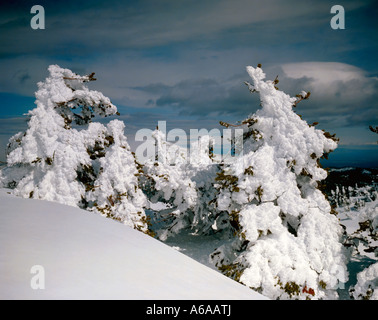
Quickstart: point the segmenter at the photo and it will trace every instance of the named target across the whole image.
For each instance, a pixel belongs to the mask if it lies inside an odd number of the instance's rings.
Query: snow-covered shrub
[[[377,264],[378,256],[378,194],[376,180],[378,172],[374,169],[350,168],[341,168],[339,169],[331,169],[326,181],[329,200],[337,212],[340,220],[345,229],[344,239],[343,243],[349,252],[351,267],[351,279],[356,271],[353,265],[357,261],[363,261],[366,269],[357,274],[357,284],[348,288],[351,297],[355,299],[372,299],[376,298],[378,279],[374,273],[378,268],[377,266],[373,267],[372,265]]]
[[[350,291],[353,298],[357,300],[378,300],[378,261],[365,269],[357,275],[357,284]]]
[[[374,169],[350,168],[342,168],[340,169],[331,169],[329,177],[326,182],[328,191],[327,192],[330,203],[338,213],[341,223],[345,226],[346,234],[344,245],[349,248],[350,253],[352,258],[364,256],[374,260],[378,260],[378,186],[376,182],[378,172]]]
[[[220,223],[223,229],[232,229],[237,238],[232,244],[218,248],[211,256],[212,261],[227,275],[237,280],[271,298],[290,299],[304,299],[335,298],[338,283],[347,281],[344,249],[340,241],[343,231],[339,223],[323,193],[319,189],[320,181],[326,178],[327,172],[319,165],[319,159],[337,147],[337,139],[330,133],[315,129],[315,124],[309,126],[293,109],[301,101],[309,98],[309,93],[304,92],[293,98],[281,91],[276,86],[279,80],[265,81],[265,74],[261,68],[246,67],[253,84],[246,82],[251,92],[260,94],[261,108],[241,123],[240,127],[244,129],[243,156],[224,166],[215,179],[218,194],[212,202],[216,213],[219,217],[214,224],[215,230]]]
[[[164,240],[185,228],[191,228],[194,232],[199,231],[204,232],[206,221],[209,215],[209,211],[205,209],[207,202],[212,198],[206,195],[207,191],[211,191],[214,175],[211,157],[208,150],[210,136],[205,136],[201,137],[198,143],[193,143],[190,155],[186,149],[174,144],[167,142],[164,133],[157,128],[152,134],[156,151],[154,157],[146,161],[143,166],[144,173],[142,179],[143,180],[142,187],[147,196],[152,203],[161,202],[166,204],[168,208],[158,213],[158,219],[167,221],[163,227],[157,230],[158,235],[161,240]]]
[[[48,69],[50,74],[44,82],[40,82],[36,94],[36,108],[29,112],[28,129],[23,133],[19,133],[12,137],[8,146],[7,167],[3,169],[0,176],[2,185],[13,188],[13,193],[18,196],[48,200],[95,210],[124,222],[138,229],[147,230],[143,207],[145,199],[137,185],[137,168],[123,132],[124,124],[117,120],[111,121],[107,126],[91,121],[95,115],[106,116],[118,114],[116,106],[100,92],[87,89],[86,83],[95,80],[92,74],[88,76],[80,76],[67,69],[52,64]],[[88,128],[78,129],[86,124]]]
[[[353,196],[344,196],[344,200],[341,205],[337,206],[336,209],[340,216],[345,219],[342,223],[346,225],[347,235],[344,245],[350,248],[350,254],[353,256],[365,256],[371,259],[378,260],[378,193],[371,187],[362,187],[351,190],[352,188],[348,187],[349,194],[353,194]],[[337,192],[335,192],[335,197],[339,198]]]
[[[338,186],[337,184],[335,190],[331,190],[331,194],[329,197],[330,203],[335,206],[336,210],[340,209],[346,211],[353,211],[357,210],[365,205],[365,203],[371,202],[378,198],[378,193],[373,186],[364,186],[360,187],[356,186],[355,187],[347,186]]]

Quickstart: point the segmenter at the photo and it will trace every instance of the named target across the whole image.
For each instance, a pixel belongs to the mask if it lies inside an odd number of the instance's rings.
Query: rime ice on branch
[[[80,76],[67,69],[63,69],[56,65],[52,65],[48,68],[50,75],[44,82],[38,83],[38,90],[35,95],[37,107],[29,112],[28,128],[25,133],[20,132],[10,139],[7,152],[7,167],[1,171],[0,179],[4,186],[14,188],[13,193],[19,196],[53,201],[97,211],[109,217],[114,218],[143,231],[147,231],[146,217],[143,208],[146,200],[138,186],[136,163],[123,132],[124,124],[118,120],[114,120],[105,125],[91,121],[97,115],[104,117],[118,114],[116,106],[111,103],[110,99],[100,92],[88,89],[86,83],[96,80],[93,73],[87,76]]]

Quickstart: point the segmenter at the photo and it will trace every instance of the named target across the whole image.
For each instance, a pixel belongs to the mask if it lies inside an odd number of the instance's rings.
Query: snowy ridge
[[[31,199],[21,199],[8,194],[9,190],[0,188],[0,299],[266,299],[265,297],[176,251],[153,238],[117,222],[77,208],[56,203]],[[45,272],[45,289],[31,289],[31,280],[34,276],[30,271],[33,265],[41,265]]]

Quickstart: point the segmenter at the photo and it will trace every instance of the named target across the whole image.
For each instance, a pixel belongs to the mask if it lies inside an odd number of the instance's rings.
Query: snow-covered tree
[[[148,159],[143,166],[143,189],[152,203],[161,202],[167,204],[167,209],[161,210],[158,214],[158,219],[166,221],[162,227],[157,230],[158,235],[161,240],[165,240],[170,236],[174,235],[186,228],[191,228],[193,232],[204,232],[209,214],[209,210],[206,210],[206,206],[211,197],[206,195],[207,190],[211,192],[214,175],[211,156],[208,151],[211,138],[207,135],[200,138],[198,142],[193,142],[190,153],[184,148],[167,141],[165,133],[157,129],[152,134],[153,143],[156,151],[151,159]]]
[[[124,134],[124,122],[117,120],[113,120],[106,126],[107,138],[104,140],[110,143],[104,156],[99,157],[93,168],[96,179],[89,179],[86,190],[85,198],[87,202],[87,208],[124,223],[146,233],[150,233],[147,227],[147,219],[144,210],[147,204],[147,200],[139,186],[138,177],[140,173],[134,156],[130,149]]]
[[[85,83],[95,80],[94,73],[88,76],[80,76],[67,69],[52,65],[48,68],[50,75],[44,82],[40,82],[36,94],[36,108],[29,112],[28,128],[24,133],[20,132],[11,138],[8,146],[7,167],[2,170],[0,178],[3,185],[14,189],[13,193],[18,196],[48,200],[95,210],[143,231],[147,231],[145,214],[143,208],[145,198],[138,187],[136,174],[138,173],[134,159],[123,132],[124,124],[117,120],[113,120],[107,126],[91,121],[96,115],[107,116],[118,114],[116,106],[100,92],[88,89]]]
[[[349,248],[351,259],[365,259],[371,264],[363,270],[357,274],[357,284],[353,287],[349,289],[352,298],[357,299],[378,299],[378,207],[378,192],[371,186],[365,186],[354,188],[348,187],[348,196],[343,195],[347,199],[335,208],[344,219],[346,224],[347,234],[344,245]],[[337,197],[337,192],[334,196]]]
[[[231,163],[223,166],[215,180],[218,193],[213,203],[217,218],[214,224],[215,229],[233,230],[236,240],[230,245],[225,245],[217,249],[211,256],[212,261],[227,275],[271,298],[288,299],[304,299],[335,298],[338,284],[347,280],[346,261],[343,247],[340,240],[343,231],[327,200],[319,188],[328,173],[319,165],[319,160],[337,147],[337,139],[328,133],[315,128],[315,124],[310,125],[293,111],[300,101],[308,99],[311,94],[303,91],[296,97],[291,97],[277,88],[278,79],[271,81],[265,81],[265,74],[261,68],[247,67],[247,71],[252,79],[252,83],[246,82],[251,92],[260,94],[261,108],[242,122],[240,127],[244,129],[243,155]]]

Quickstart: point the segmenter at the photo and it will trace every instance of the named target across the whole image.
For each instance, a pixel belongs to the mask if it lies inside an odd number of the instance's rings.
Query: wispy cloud
[[[320,0],[314,5],[313,1],[293,0],[288,1],[274,0],[267,0],[263,2],[256,0],[205,0],[199,1],[143,0],[141,1],[74,1],[42,1],[46,14],[46,29],[41,32],[30,29],[30,9],[35,1],[22,1],[17,5],[7,4],[2,7],[0,29],[5,31],[2,36],[3,44],[0,48],[0,56],[11,56],[22,54],[54,54],[69,47],[70,53],[80,57],[97,52],[111,52],[115,50],[136,50],[191,41],[213,42],[227,34],[238,37],[248,36],[250,43],[269,41],[275,39],[291,43],[307,41],[308,29],[329,27],[331,1]],[[345,5],[347,12],[351,12],[373,2],[366,0],[364,1],[348,1]],[[269,28],[274,24],[275,32]]]

